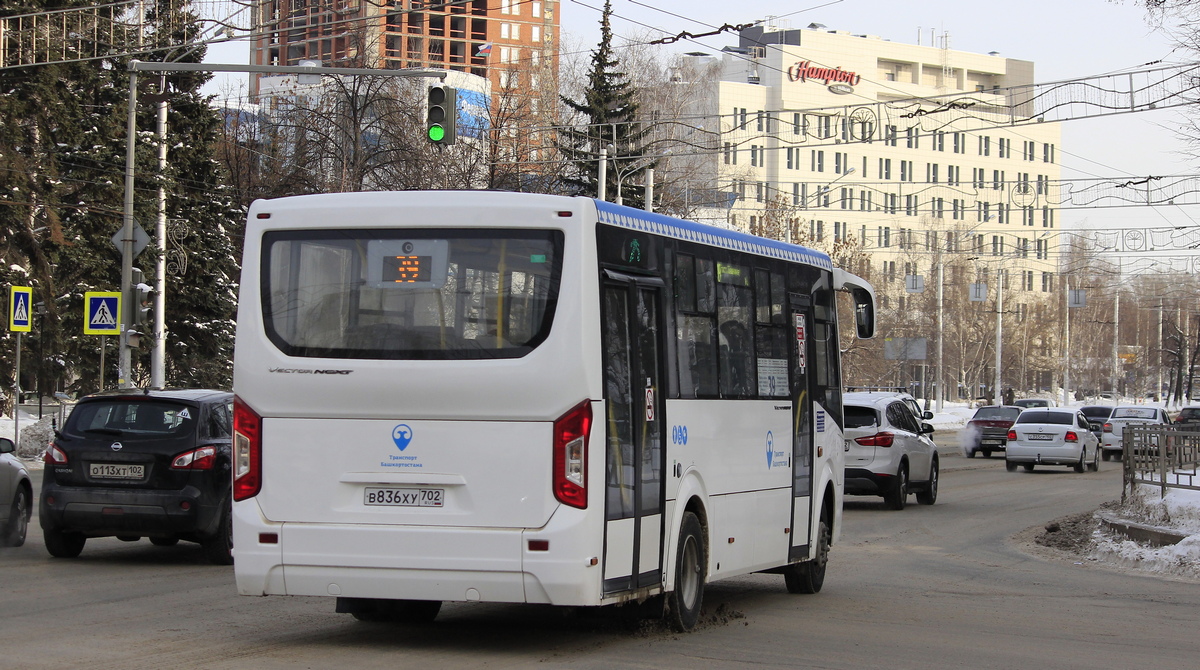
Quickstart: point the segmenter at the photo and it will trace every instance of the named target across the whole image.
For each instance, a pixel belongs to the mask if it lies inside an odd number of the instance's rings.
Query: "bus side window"
[[[676,350],[680,398],[714,397],[718,396],[717,371],[717,336],[713,315],[715,282],[713,260],[700,258],[685,254],[679,254],[675,273]]]
[[[748,268],[734,264],[720,264],[718,270],[717,303],[720,343],[720,371],[719,384],[722,397],[731,398],[755,397],[758,393],[756,376],[754,342],[752,338],[754,301]]]

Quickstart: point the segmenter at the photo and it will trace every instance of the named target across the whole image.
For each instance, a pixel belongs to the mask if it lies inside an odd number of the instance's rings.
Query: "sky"
[[[899,43],[930,44],[930,32],[949,35],[951,49],[980,53],[998,51],[1002,56],[1035,62],[1035,81],[1047,82],[1078,78],[1138,67],[1158,60],[1168,64],[1200,60],[1200,56],[1174,50],[1170,36],[1152,27],[1145,12],[1134,0],[926,0],[903,2],[883,0],[757,0],[747,9],[714,0],[673,1],[612,0],[614,41],[652,39],[683,32],[706,33],[726,24],[741,24],[772,20],[782,28],[804,28],[815,21],[831,29],[878,36]],[[1174,109],[1063,123],[1060,156],[1064,179],[1086,177],[1139,177],[1200,172],[1200,161],[1180,154],[1176,128],[1184,117]],[[1076,210],[1060,212],[1061,227],[1110,228],[1200,224],[1200,207],[1165,207]],[[559,0],[563,51],[590,52],[600,40],[599,25],[603,0]],[[736,35],[723,34],[659,47],[676,51],[719,52],[722,47],[737,44]],[[208,62],[247,62],[244,43],[210,47]]]

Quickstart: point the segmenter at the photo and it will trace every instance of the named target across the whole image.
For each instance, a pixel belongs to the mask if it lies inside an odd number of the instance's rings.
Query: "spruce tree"
[[[568,172],[561,179],[568,193],[595,197],[598,193],[598,161],[601,148],[608,148],[607,190],[606,199],[616,200],[620,182],[625,204],[641,208],[645,189],[627,183],[653,165],[646,157],[644,144],[647,132],[638,121],[638,108],[634,90],[625,73],[619,70],[620,63],[613,52],[610,19],[612,12],[611,3],[606,0],[601,17],[601,39],[591,58],[592,65],[582,101],[577,102],[565,96],[560,97],[564,104],[576,113],[583,122],[581,126],[564,129],[557,147],[569,163]]]

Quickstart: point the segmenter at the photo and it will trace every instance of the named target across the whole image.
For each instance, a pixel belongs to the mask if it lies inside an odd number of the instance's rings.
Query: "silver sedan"
[[[1099,442],[1087,417],[1077,410],[1065,408],[1038,408],[1024,410],[1015,421],[1007,436],[1006,469],[1011,472],[1019,465],[1032,472],[1037,465],[1064,465],[1074,467],[1076,472],[1084,472],[1085,468],[1094,471],[1099,469]]]

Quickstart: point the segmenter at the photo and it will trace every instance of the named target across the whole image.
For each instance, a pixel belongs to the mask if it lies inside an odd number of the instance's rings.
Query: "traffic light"
[[[456,89],[441,84],[430,87],[428,94],[427,129],[427,136],[430,142],[443,145],[451,145],[455,144],[456,134],[455,123],[457,114],[456,101]]]
[[[133,268],[129,293],[127,298],[132,317],[130,325],[141,325],[148,322],[153,305],[152,294],[152,289],[149,285],[145,284],[142,271],[137,268]]]

